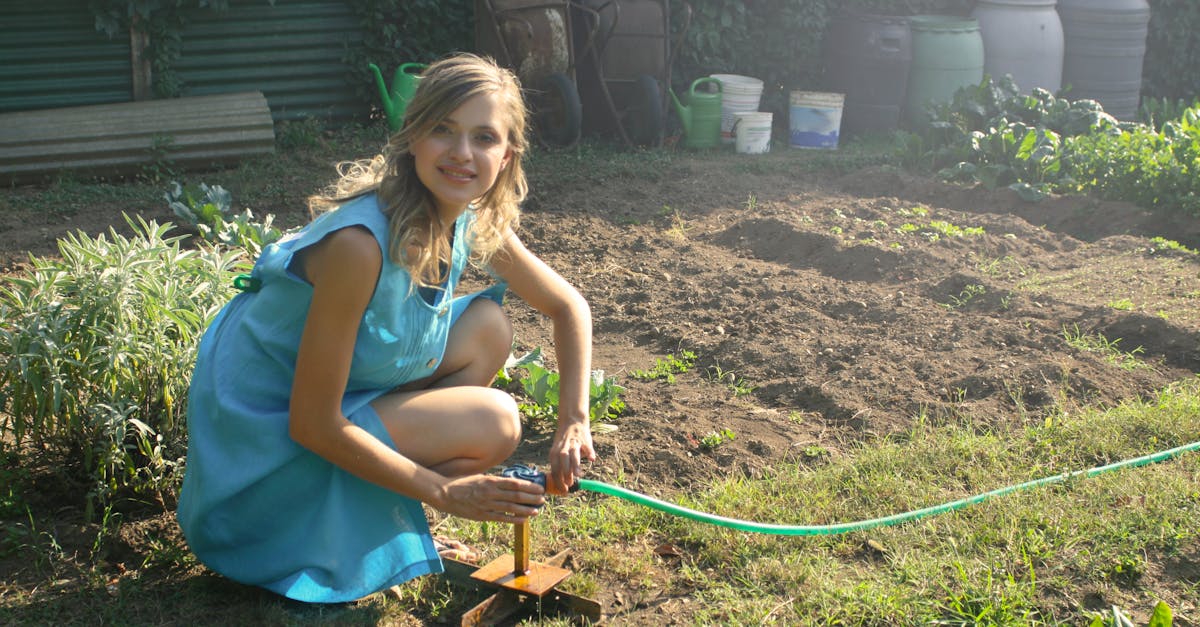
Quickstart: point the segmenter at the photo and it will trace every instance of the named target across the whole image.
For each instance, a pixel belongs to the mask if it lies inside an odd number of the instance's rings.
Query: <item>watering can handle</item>
[[[723,92],[723,87],[719,79],[711,77],[703,77],[695,80],[691,85],[689,91],[689,95],[695,92],[697,85],[704,83],[714,83],[717,87],[717,92]]]

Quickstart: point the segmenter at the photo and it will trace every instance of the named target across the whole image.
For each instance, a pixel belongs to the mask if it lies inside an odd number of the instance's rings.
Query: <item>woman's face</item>
[[[473,96],[435,126],[428,135],[412,144],[411,151],[414,158],[417,176],[435,198],[439,215],[444,223],[452,222],[465,210],[468,204],[484,195],[492,186],[512,155],[508,140],[509,130],[504,118],[501,99],[497,92]]]

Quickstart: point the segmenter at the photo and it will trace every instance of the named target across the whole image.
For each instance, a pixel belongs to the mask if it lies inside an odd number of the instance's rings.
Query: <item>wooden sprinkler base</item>
[[[539,615],[570,615],[583,619],[589,624],[598,624],[602,618],[602,608],[597,601],[557,590],[556,586],[570,576],[571,571],[562,567],[569,553],[565,550],[549,558],[545,564],[529,560],[529,523],[514,524],[514,554],[501,556],[482,567],[453,559],[443,558],[446,577],[454,583],[471,587],[496,589],[495,593],[464,614],[461,620],[463,626],[497,625],[520,614]]]

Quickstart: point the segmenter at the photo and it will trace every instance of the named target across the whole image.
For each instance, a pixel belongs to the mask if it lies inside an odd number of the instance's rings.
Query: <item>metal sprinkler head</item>
[[[496,592],[463,615],[461,625],[494,625],[523,611],[534,611],[571,614],[583,617],[593,622],[599,622],[602,616],[602,608],[597,601],[557,590],[556,586],[570,576],[571,571],[562,567],[570,552],[566,549],[551,557],[544,563],[531,560],[530,524],[526,522],[514,524],[514,542],[512,554],[500,556],[483,567],[476,568],[471,564],[443,557],[446,575],[454,583],[495,588]],[[533,467],[518,464],[504,469],[501,476],[527,480],[546,487],[546,475]]]

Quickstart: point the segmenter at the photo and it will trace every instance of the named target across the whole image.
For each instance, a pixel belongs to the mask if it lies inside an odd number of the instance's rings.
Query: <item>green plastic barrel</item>
[[[931,102],[950,102],[958,88],[980,84],[984,73],[984,48],[978,20],[974,18],[937,15],[919,15],[911,17],[909,22],[912,41],[912,58],[906,100],[907,120],[915,126],[922,126],[929,120],[924,107]]]

